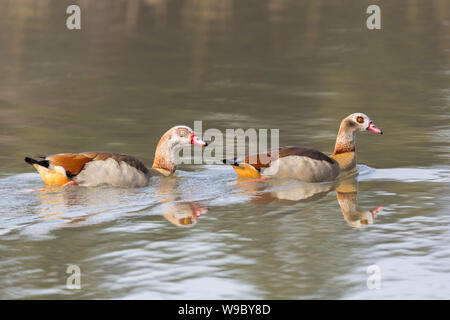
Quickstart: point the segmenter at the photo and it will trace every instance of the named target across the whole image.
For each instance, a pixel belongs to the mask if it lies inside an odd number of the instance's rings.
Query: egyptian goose
[[[44,160],[37,160],[26,157],[25,161],[35,167],[46,184],[51,185],[70,185],[93,186],[104,184],[115,186],[132,187],[140,187],[147,186],[152,176],[168,176],[174,173],[176,169],[176,154],[183,146],[190,145],[198,145],[205,146],[208,144],[197,137],[192,129],[186,126],[177,126],[168,130],[161,138],[157,146],[154,160],[152,168],[148,169],[141,161],[129,155],[124,154],[100,152],[88,152],[76,154],[72,153],[65,153],[47,156],[35,156]]]
[[[367,115],[360,113],[354,113],[342,120],[337,137],[334,152],[333,154],[329,156],[316,150],[304,148],[290,147],[281,147],[266,154],[250,155],[241,161],[235,159],[231,160],[222,160],[226,164],[231,164],[236,172],[241,177],[264,178],[293,178],[308,182],[321,182],[334,180],[341,173],[356,168],[355,137],[356,132],[368,130],[382,135],[382,130],[378,129]]]

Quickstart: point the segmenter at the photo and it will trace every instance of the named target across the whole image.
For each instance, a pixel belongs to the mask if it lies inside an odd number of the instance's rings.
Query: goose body
[[[375,126],[367,115],[360,113],[354,113],[345,118],[341,123],[336,141],[334,152],[329,156],[319,151],[307,148],[287,147],[282,147],[272,150],[265,154],[250,155],[241,160],[224,160],[224,163],[232,165],[237,174],[241,177],[246,177],[259,178],[263,177],[274,178],[292,178],[301,180],[307,182],[318,182],[331,181],[337,178],[341,173],[354,169],[356,166],[356,160],[355,137],[356,132],[368,130],[382,135],[382,131]]]
[[[176,171],[175,153],[185,145],[193,144],[205,146],[207,144],[198,138],[189,127],[181,126],[177,126],[172,128],[165,133],[160,140],[156,149],[154,162],[152,168],[147,168],[141,161],[134,157],[126,154],[102,152],[68,153],[64,153],[47,156],[35,156],[43,160],[37,160],[26,156],[25,161],[34,166],[46,184],[51,185],[67,185],[74,184],[84,186],[95,186],[105,184],[114,186],[131,187],[143,187],[149,184],[150,178],[154,176],[168,176],[172,174]]]

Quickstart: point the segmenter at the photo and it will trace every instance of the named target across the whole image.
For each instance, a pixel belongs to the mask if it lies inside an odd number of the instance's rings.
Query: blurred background
[[[450,122],[450,1],[446,0],[308,0],[0,0],[0,215],[0,298],[288,298],[444,298],[449,296],[449,242]],[[159,216],[192,209],[192,204],[165,211],[153,186],[139,190],[62,191],[53,189],[31,194],[20,193],[22,189],[43,187],[40,178],[23,160],[24,156],[64,152],[105,151],[130,153],[150,166],[159,136],[173,125],[192,125],[194,120],[203,120],[203,128],[280,128],[280,145],[294,145],[332,152],[340,120],[352,112],[366,112],[385,135],[358,135],[359,201],[365,207],[385,206],[376,223],[362,231],[349,227],[333,191],[316,202],[252,203],[259,187],[239,189],[232,168],[221,166],[183,166],[177,175],[178,185],[167,188],[165,201],[202,201],[209,210],[194,228],[179,228],[180,220]],[[65,264],[78,263],[85,274],[85,289],[77,292],[65,290]],[[376,262],[383,272],[383,290],[371,291],[366,288],[366,267]],[[81,30],[66,29],[66,8],[73,3],[81,6]],[[371,3],[381,6],[381,30],[366,29],[366,9]],[[95,219],[77,228],[64,228],[53,222],[86,220]]]

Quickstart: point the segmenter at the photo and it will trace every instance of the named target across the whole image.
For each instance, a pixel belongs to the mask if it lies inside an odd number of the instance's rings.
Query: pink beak
[[[374,220],[375,219],[378,217],[377,213],[381,211],[382,211],[383,207],[381,206],[376,207],[375,209],[371,210],[370,211]]]
[[[208,144],[202,140],[198,138],[199,137],[194,134],[192,134],[191,137],[191,144],[194,145],[207,146]]]
[[[382,130],[381,130],[375,126],[373,122],[370,122],[369,125],[366,130],[368,130],[375,133],[382,134],[383,134]]]
[[[193,216],[196,218],[200,217],[202,214],[206,214],[208,212],[208,208],[206,207],[201,207],[195,203],[193,202],[188,203],[190,204],[193,211]]]

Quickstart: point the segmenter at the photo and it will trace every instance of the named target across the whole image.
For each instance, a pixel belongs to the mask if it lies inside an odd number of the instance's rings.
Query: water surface
[[[0,298],[54,298],[253,299],[449,298],[450,294],[450,192],[450,116],[449,111],[450,3],[445,0],[423,1],[378,1],[382,9],[382,31],[368,31],[365,25],[367,1],[234,0],[135,0],[113,1],[1,0],[0,5],[0,173]],[[63,152],[108,151],[132,154],[151,165],[157,141],[165,130],[177,124],[193,125],[194,120],[203,120],[203,128],[280,128],[280,144],[314,148],[331,153],[340,120],[352,112],[365,112],[383,129],[384,135],[360,134],[357,139],[358,175],[333,183],[305,185],[297,181],[256,182],[237,179],[231,167],[215,165],[181,165],[174,178],[153,180],[150,186],[142,189],[54,187],[44,186],[39,176],[22,160],[26,156]],[[75,2],[82,7],[82,31],[68,31],[65,27],[65,8]],[[72,263],[82,270],[82,290],[66,289],[67,268]],[[367,267],[377,265],[381,273],[381,289],[367,289]],[[384,209],[376,215],[369,212],[379,206]]]

